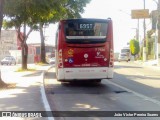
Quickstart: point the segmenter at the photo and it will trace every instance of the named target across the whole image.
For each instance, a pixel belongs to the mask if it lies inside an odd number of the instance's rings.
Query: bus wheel
[[[93,82],[97,83],[101,83],[101,79],[100,80],[96,80]]]

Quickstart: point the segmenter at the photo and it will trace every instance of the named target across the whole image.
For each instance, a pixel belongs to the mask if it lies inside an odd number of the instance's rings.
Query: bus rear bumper
[[[91,68],[64,68],[58,69],[57,79],[60,81],[75,80],[83,80],[88,79],[92,80],[93,78],[93,80],[98,79],[109,79],[113,78],[113,69],[115,68],[111,67],[113,68],[105,67],[93,67]]]

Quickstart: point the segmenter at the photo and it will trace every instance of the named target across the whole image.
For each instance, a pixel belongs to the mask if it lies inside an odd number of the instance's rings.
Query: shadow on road
[[[113,87],[105,84],[104,84],[106,80],[104,78],[101,83],[97,83],[92,81],[85,81],[85,80],[70,82],[62,82],[62,83],[57,81],[56,78],[56,73],[51,70],[52,71],[48,71],[45,76],[45,80],[44,81],[47,95],[48,94],[53,94],[51,95],[58,94],[102,94],[115,93],[115,91],[122,91],[122,89],[118,88],[114,90],[110,88]]]

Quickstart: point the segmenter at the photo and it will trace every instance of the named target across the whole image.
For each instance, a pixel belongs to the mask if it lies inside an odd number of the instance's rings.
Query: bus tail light
[[[58,66],[59,68],[63,68],[62,53],[62,50],[59,50],[58,55]]]
[[[110,58],[109,67],[113,67],[114,65],[114,53],[112,49],[110,49]]]

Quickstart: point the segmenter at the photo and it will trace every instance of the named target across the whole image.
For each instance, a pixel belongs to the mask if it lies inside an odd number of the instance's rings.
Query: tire
[[[99,80],[95,80],[95,83],[101,83],[102,80],[100,78]]]

